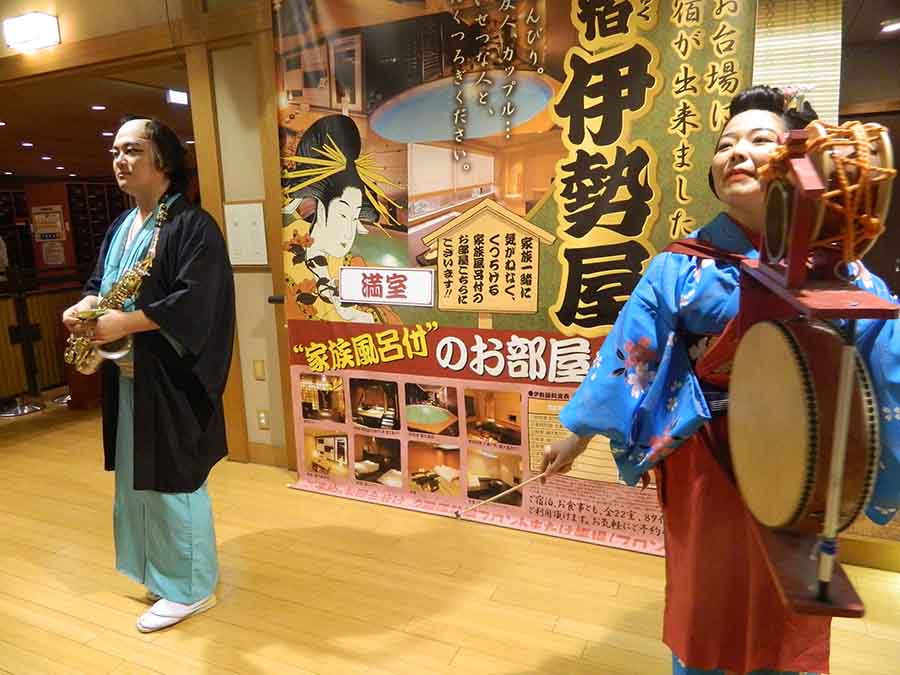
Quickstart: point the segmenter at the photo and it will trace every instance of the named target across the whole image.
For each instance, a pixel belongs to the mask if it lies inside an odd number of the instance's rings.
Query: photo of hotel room
[[[455,436],[459,435],[457,393],[456,388],[440,385],[420,384],[408,383],[405,388],[405,395],[406,403],[405,412],[407,428],[411,431],[428,433],[438,435]]]
[[[433,144],[413,143],[409,145],[409,188],[408,233],[409,258],[422,267],[437,265],[437,252],[434,241],[430,246],[423,241],[427,236],[486,199],[492,199],[523,218],[552,190],[556,163],[566,152],[559,133],[534,133],[532,139],[526,142],[515,136],[510,140],[490,138],[466,141],[468,170],[455,160],[451,148]],[[547,132],[550,128],[549,120],[540,129]]]
[[[377,483],[388,487],[397,488],[402,488],[401,459],[401,448],[400,441],[396,439],[385,439],[362,435],[356,435],[354,442],[354,469],[356,480]]]
[[[411,441],[408,446],[408,464],[410,472],[409,490],[414,493],[434,493],[455,497],[461,495],[460,480],[460,448],[454,445],[442,444],[434,444]]]
[[[301,376],[300,389],[302,415],[304,420],[328,421],[339,423],[345,423],[345,404],[343,380],[339,377],[320,375],[306,374]]]
[[[336,434],[331,431],[307,429],[304,434],[303,458],[305,467],[308,472],[338,481],[345,480],[349,477],[348,461],[348,452],[349,442],[347,434]]]
[[[519,393],[473,389],[465,389],[465,405],[468,437],[470,441],[489,445],[500,444],[515,446],[520,445],[522,440],[521,427],[521,398]]]
[[[362,140],[361,155],[369,155],[385,180],[381,182],[389,215],[376,223],[364,218],[363,226],[369,236],[356,236],[351,252],[371,265],[391,267],[435,265],[436,255],[424,245],[421,238],[486,198],[492,198],[523,217],[550,189],[555,163],[567,153],[548,111],[565,78],[564,61],[569,45],[577,43],[577,34],[569,16],[569,4],[539,0],[534,5],[543,29],[535,36],[522,11],[511,22],[498,5],[463,7],[451,2],[393,3],[390,14],[361,4],[354,11],[354,22],[345,25],[339,11],[326,17],[299,10],[277,12],[279,113],[283,157],[294,155],[301,134],[325,113],[352,116]],[[465,71],[462,84],[465,121],[465,162],[454,158],[456,130],[452,111],[458,107],[455,70]],[[303,206],[286,210],[289,233],[304,216]],[[298,241],[312,234],[297,224]],[[500,114],[508,101],[515,108],[511,114]],[[514,80],[514,91],[506,92],[510,79]]]
[[[467,497],[476,500],[484,500],[495,496],[521,483],[522,477],[522,459],[517,455],[469,447],[467,454]],[[499,499],[495,502],[515,506],[521,506],[522,496],[520,491],[516,491]]]
[[[372,429],[391,430],[400,430],[398,384],[393,382],[363,379],[350,379],[351,411],[352,419],[357,425]]]

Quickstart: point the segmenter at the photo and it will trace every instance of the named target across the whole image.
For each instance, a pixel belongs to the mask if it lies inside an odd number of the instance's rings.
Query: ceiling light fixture
[[[91,106],[91,110],[96,111],[104,111],[108,108],[104,105],[96,104]]]
[[[56,169],[59,170],[65,170],[65,167],[63,166],[56,166]]]
[[[900,31],[900,17],[889,19],[881,22],[881,32],[886,33],[890,33]]]
[[[78,174],[72,173],[68,173],[69,177],[76,177],[77,175]]]
[[[21,143],[21,146],[26,148],[30,148],[34,147],[34,144],[31,142],[25,141]]]
[[[41,156],[41,160],[52,160],[52,158],[53,157],[49,156],[44,155],[46,156]]]
[[[60,44],[60,37],[58,20],[56,16],[40,12],[30,12],[23,15],[3,20],[3,29],[5,41],[9,48],[21,52],[30,52]]]
[[[13,175],[13,172],[11,171],[4,171],[3,173],[8,176],[11,175]]]
[[[4,121],[0,121],[0,127],[6,126],[6,123]]]
[[[178,90],[168,89],[166,93],[166,99],[169,104],[188,105],[189,101],[187,92],[180,91]]]
[[[188,145],[194,145],[195,143],[195,141],[193,140],[188,140],[184,142]]]
[[[110,137],[114,136],[114,133],[110,131],[105,131],[101,132],[101,135],[105,137]]]

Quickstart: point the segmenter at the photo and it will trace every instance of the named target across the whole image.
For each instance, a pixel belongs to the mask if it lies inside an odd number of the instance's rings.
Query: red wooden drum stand
[[[767,220],[760,260],[741,263],[741,309],[736,325],[740,341],[732,367],[729,401],[729,437],[736,479],[743,498],[757,522],[757,537],[784,603],[797,613],[852,617],[863,616],[864,606],[837,561],[837,536],[863,509],[871,494],[879,455],[877,406],[865,366],[855,349],[856,321],[863,319],[895,319],[900,307],[848,283],[852,263],[868,250],[882,231],[894,173],[890,142],[882,126],[849,122],[837,128],[813,122],[806,130],[791,131],[762,173],[767,185]]]

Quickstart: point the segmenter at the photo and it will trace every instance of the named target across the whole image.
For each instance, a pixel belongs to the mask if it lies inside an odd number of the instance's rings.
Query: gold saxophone
[[[107,294],[100,298],[96,308],[78,313],[78,318],[85,322],[95,320],[110,310],[122,310],[127,302],[137,297],[145,277],[149,275],[155,256],[156,246],[160,230],[167,217],[167,204],[162,200],[158,208],[154,235],[146,256],[121,276],[112,286]],[[96,372],[104,359],[118,359],[129,353],[132,347],[132,339],[130,335],[102,345],[94,345],[89,337],[72,335],[68,337],[64,357],[65,362],[82,374],[89,375]]]

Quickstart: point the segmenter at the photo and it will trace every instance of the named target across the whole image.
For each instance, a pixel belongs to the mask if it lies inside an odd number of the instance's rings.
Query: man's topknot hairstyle
[[[185,192],[188,183],[186,161],[186,152],[177,135],[172,129],[157,119],[129,114],[120,121],[120,126],[130,121],[137,120],[145,120],[147,136],[154,144],[156,152],[156,167],[164,172],[171,182],[167,193]]]

